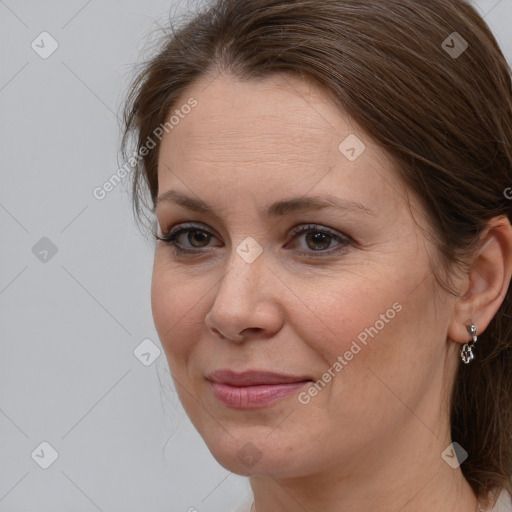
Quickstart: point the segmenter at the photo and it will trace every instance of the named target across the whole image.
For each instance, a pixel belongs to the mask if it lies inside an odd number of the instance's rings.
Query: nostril
[[[234,337],[232,338],[227,336],[222,333],[216,328],[212,327],[214,328],[211,328],[212,332],[213,332],[218,335],[221,339],[235,342],[239,342],[244,341],[244,337],[243,336],[239,336],[238,339]],[[244,331],[247,330],[246,328]],[[248,328],[251,329],[253,328]]]

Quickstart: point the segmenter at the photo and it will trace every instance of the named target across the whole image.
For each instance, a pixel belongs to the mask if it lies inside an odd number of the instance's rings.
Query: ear
[[[466,327],[472,323],[476,326],[477,334],[481,334],[485,330],[503,302],[508,289],[512,273],[512,227],[506,215],[494,218],[489,221],[485,230],[482,234],[480,246],[475,255],[469,272],[466,276],[449,325],[448,336],[451,340],[463,344],[471,340],[471,336]]]

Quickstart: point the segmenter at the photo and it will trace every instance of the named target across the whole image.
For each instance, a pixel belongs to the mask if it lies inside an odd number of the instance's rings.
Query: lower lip
[[[260,385],[239,387],[214,382],[210,382],[212,390],[217,399],[223,404],[228,407],[238,409],[244,409],[262,407],[272,403],[291,394],[307,384],[311,384],[311,381],[305,381],[292,383],[268,385]]]

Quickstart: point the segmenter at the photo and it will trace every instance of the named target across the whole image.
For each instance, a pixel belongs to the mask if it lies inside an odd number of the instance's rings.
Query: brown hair
[[[490,218],[502,215],[511,218],[511,202],[504,197],[504,190],[512,184],[512,100],[511,71],[491,31],[476,10],[463,0],[218,0],[193,15],[177,29],[167,35],[162,48],[143,67],[133,83],[126,101],[123,154],[127,156],[128,138],[134,135],[138,153],[157,128],[163,125],[179,97],[196,80],[225,70],[245,81],[284,72],[309,80],[327,90],[334,101],[393,157],[403,182],[418,195],[429,215],[444,271],[457,264],[462,268],[479,243],[481,234]],[[459,365],[450,401],[452,436],[470,455],[460,468],[477,495],[484,496],[489,490],[504,488],[512,493],[512,304],[509,290],[503,303],[475,347],[476,360],[468,365]],[[139,158],[133,174],[132,188],[134,212],[139,220],[143,204],[153,212],[158,189],[157,168],[159,141],[156,148]],[[460,56],[449,52],[449,48],[460,48],[464,39],[469,46]],[[440,285],[456,294],[434,271]],[[153,205],[148,205],[143,194],[149,191]]]

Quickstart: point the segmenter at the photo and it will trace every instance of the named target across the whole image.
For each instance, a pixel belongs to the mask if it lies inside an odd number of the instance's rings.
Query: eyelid
[[[219,239],[219,237],[214,233],[212,229],[201,223],[182,222],[170,227],[163,231],[161,237],[155,234],[155,238],[161,240],[165,242],[172,237],[176,237],[184,232],[195,231],[201,231],[209,234],[213,238]],[[183,248],[183,251],[195,252],[196,253],[200,252],[198,249],[193,249]]]
[[[294,235],[315,230],[329,234],[336,237],[343,238],[349,238],[348,236],[344,235],[329,227],[317,224],[308,223],[304,223],[296,226],[292,228],[290,232],[290,236],[294,236]]]
[[[183,231],[192,230],[204,231],[218,238],[213,229],[205,224],[192,222],[181,222],[169,227],[162,231],[162,236],[164,237],[173,236]]]
[[[192,222],[183,222],[185,223],[180,223],[170,228],[169,229],[169,234],[174,233],[188,229],[192,230],[196,229],[197,230],[203,230],[210,233],[213,232],[211,228],[205,224]]]

